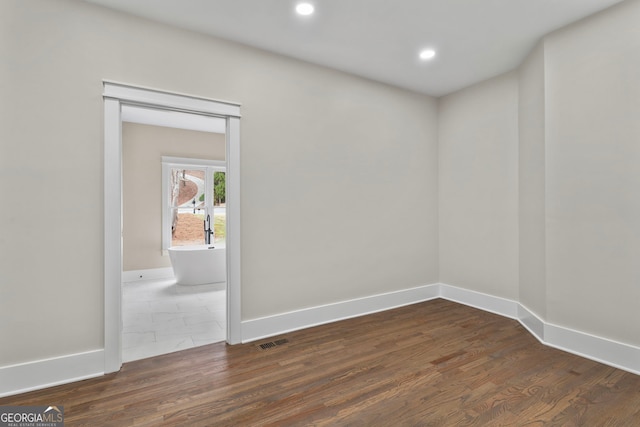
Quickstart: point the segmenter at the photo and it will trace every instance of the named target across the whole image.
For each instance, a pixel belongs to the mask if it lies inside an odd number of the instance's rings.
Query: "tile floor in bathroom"
[[[123,363],[226,340],[226,284],[194,286],[178,286],[173,279],[161,279],[123,283],[123,334],[122,338],[123,352]]]

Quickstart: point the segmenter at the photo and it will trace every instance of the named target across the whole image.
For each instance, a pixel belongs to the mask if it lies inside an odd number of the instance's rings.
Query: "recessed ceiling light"
[[[300,15],[306,16],[311,15],[314,11],[314,6],[310,3],[308,3],[304,2],[306,3],[301,3],[297,4],[296,8],[296,12]]]
[[[431,49],[425,49],[420,52],[419,56],[421,60],[428,60],[434,58],[436,54],[435,50]]]

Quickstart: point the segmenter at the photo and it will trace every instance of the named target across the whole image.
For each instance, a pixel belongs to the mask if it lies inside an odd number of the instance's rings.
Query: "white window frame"
[[[172,210],[170,203],[170,172],[172,168],[187,169],[205,169],[205,217],[208,213],[213,218],[213,210],[214,202],[211,198],[213,193],[214,184],[213,180],[214,172],[226,172],[226,161],[162,156],[162,254],[167,255],[167,250],[171,246],[172,238],[171,234]]]

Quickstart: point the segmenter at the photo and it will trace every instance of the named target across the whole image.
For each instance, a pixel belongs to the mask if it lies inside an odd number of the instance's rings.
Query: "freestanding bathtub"
[[[226,281],[226,247],[214,247],[214,245],[196,245],[194,246],[173,246],[168,249],[169,255],[176,280],[178,285],[199,285],[204,284],[217,283]]]

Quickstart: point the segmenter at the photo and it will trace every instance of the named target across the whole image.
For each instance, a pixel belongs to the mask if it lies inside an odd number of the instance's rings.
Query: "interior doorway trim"
[[[147,107],[223,118],[226,122],[226,155],[227,253],[227,343],[232,344],[241,343],[241,329],[240,218],[240,139],[239,134],[240,112],[240,104],[114,82],[105,80],[103,84],[104,113],[104,307],[105,373],[118,371],[122,364],[122,347],[121,336],[122,320],[121,293],[122,271],[122,136],[121,113],[123,105]]]

